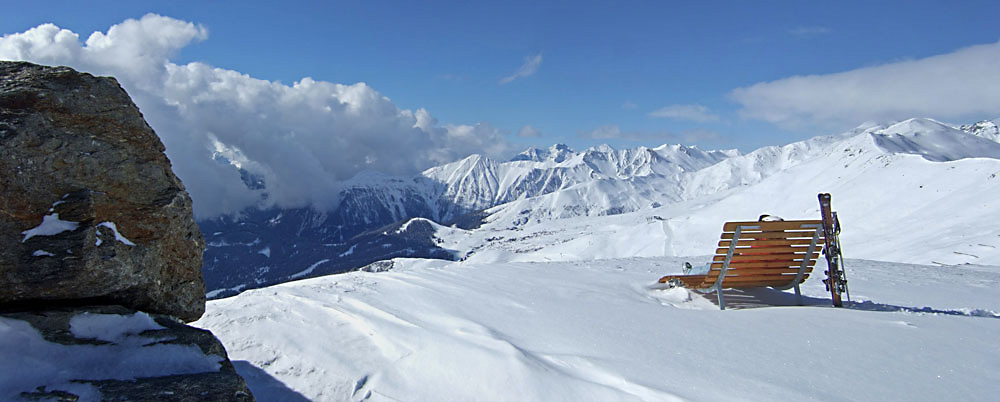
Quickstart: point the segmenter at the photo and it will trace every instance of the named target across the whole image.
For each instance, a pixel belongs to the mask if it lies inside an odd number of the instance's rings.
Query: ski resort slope
[[[195,324],[211,330],[226,344],[229,354],[259,400],[374,401],[677,401],[751,401],[774,400],[829,401],[874,400],[938,401],[943,400],[992,401],[1000,391],[1000,267],[966,265],[943,267],[851,260],[846,261],[855,304],[849,308],[833,309],[817,273],[803,285],[806,307],[795,306],[794,294],[761,289],[744,294],[728,290],[730,310],[720,311],[710,300],[682,289],[662,290],[650,287],[660,275],[678,272],[683,259],[663,257],[544,263],[518,262],[496,263],[396,260],[390,272],[359,272],[316,278],[248,291],[234,297],[209,302],[205,316]]]

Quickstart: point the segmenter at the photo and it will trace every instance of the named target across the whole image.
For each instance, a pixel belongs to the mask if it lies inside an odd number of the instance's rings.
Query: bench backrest
[[[786,289],[802,282],[808,277],[820,254],[824,240],[821,220],[798,220],[793,221],[761,222],[728,222],[724,224],[722,235],[708,273],[701,287],[710,287],[719,285],[720,276],[723,272],[721,288],[769,286]]]

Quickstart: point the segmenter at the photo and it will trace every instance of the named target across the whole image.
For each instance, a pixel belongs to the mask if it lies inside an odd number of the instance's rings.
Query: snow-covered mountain
[[[340,205],[332,212],[320,213],[308,209],[249,211],[238,219],[225,218],[201,223],[208,242],[205,269],[209,289],[219,297],[240,290],[294,279],[355,269],[374,261],[395,257],[483,257],[489,249],[516,251],[522,259],[541,258],[565,260],[583,256],[576,251],[556,257],[542,250],[559,250],[561,232],[570,233],[569,243],[599,239],[606,244],[616,243],[622,232],[585,229],[602,216],[622,216],[616,221],[637,223],[630,233],[644,233],[644,240],[632,239],[627,249],[591,248],[594,256],[612,257],[698,254],[716,235],[721,220],[753,218],[763,212],[800,217],[816,216],[815,193],[832,192],[843,212],[842,220],[860,236],[845,235],[845,245],[857,245],[858,257],[885,259],[882,249],[868,247],[868,237],[910,229],[884,240],[899,245],[891,256],[898,261],[951,263],[992,261],[999,258],[986,217],[1000,218],[988,200],[999,198],[1000,143],[989,140],[987,123],[954,127],[929,119],[912,119],[891,124],[864,126],[842,134],[758,149],[745,155],[734,151],[706,151],[678,145],[618,150],[603,146],[576,152],[561,144],[542,150],[532,148],[504,163],[478,155],[426,170],[421,176],[402,178],[366,172],[345,184]],[[486,223],[477,233],[498,233],[494,235],[431,236],[426,231],[391,240],[385,237],[357,237],[365,233],[391,233],[382,227],[399,226],[415,216],[470,230]],[[916,247],[926,239],[918,225],[929,217],[952,223],[938,230],[940,248]],[[509,240],[528,228],[547,234],[526,242]],[[952,228],[980,227],[982,235],[970,236]],[[612,218],[606,227],[618,227]]]
[[[963,125],[958,128],[962,130],[974,135],[982,137],[996,142],[1000,142],[1000,127],[998,127],[998,123],[1000,123],[1000,119],[995,119],[993,120],[985,120],[973,124]]]
[[[521,199],[530,198],[571,188],[581,184],[602,181],[629,181],[649,177],[677,179],[682,173],[695,171],[712,165],[731,156],[737,155],[736,151],[702,151],[696,148],[677,145],[652,148],[640,147],[633,149],[616,150],[606,145],[588,149],[582,152],[574,152],[564,145],[558,143],[545,152],[532,148],[520,154],[511,161],[500,163],[478,155],[473,155],[460,161],[426,170],[423,175],[444,185],[445,190],[441,197],[448,204],[463,211],[475,211]],[[445,211],[446,218],[452,215]]]
[[[628,182],[653,183],[653,178],[670,177],[677,181],[682,173],[703,168],[738,153],[734,151],[705,151],[679,145],[619,150],[604,146],[576,152],[563,145],[556,145],[546,151],[530,150],[509,162],[497,162],[480,155],[472,155],[460,161],[432,168],[415,177],[393,177],[374,172],[361,173],[344,184],[338,207],[330,212],[319,212],[309,208],[249,210],[237,217],[223,217],[199,222],[209,244],[204,259],[205,279],[212,297],[221,297],[247,289],[299,278],[302,271],[309,270],[309,276],[348,271],[382,259],[403,256],[411,257],[450,256],[455,253],[433,247],[412,247],[412,242],[427,243],[428,238],[377,242],[378,248],[359,247],[359,235],[390,225],[399,225],[412,218],[425,218],[448,225],[471,228],[479,226],[485,209],[519,199],[527,199],[588,183],[601,182],[608,188],[596,196],[612,193],[623,195],[605,205],[622,204],[622,208],[611,207],[600,211],[579,210],[571,216],[628,211],[656,204],[629,201],[628,194],[653,191],[649,189],[614,191],[609,187]],[[247,185],[266,186],[261,181],[247,178]],[[657,189],[658,199],[670,194]],[[537,160],[525,160],[523,155],[531,155]],[[652,199],[640,194],[636,200]]]
[[[218,238],[234,235],[240,226],[259,225],[247,233],[264,234],[271,222],[282,234],[236,246],[254,251],[283,240],[301,261],[284,280],[316,276],[341,261],[384,260],[361,271],[286,283],[209,302],[205,316],[195,324],[217,333],[255,395],[262,400],[530,400],[534,401],[813,400],[831,399],[990,400],[1000,389],[1000,352],[994,339],[1000,325],[1000,206],[1000,144],[982,135],[927,119],[913,119],[891,124],[863,126],[849,132],[741,154],[730,152],[710,153],[716,162],[684,146],[626,150],[593,149],[578,153],[561,146],[529,150],[507,163],[475,157],[429,170],[417,178],[359,178],[352,207],[324,214],[270,211],[257,218],[227,222]],[[852,300],[844,309],[832,309],[818,266],[802,286],[805,307],[797,307],[794,294],[771,289],[725,290],[731,309],[720,312],[709,297],[681,288],[665,289],[653,283],[662,275],[679,273],[684,262],[704,262],[714,250],[723,221],[752,219],[765,212],[791,219],[818,218],[817,192],[830,192],[844,230],[841,235]],[[430,218],[406,219],[352,236],[331,222],[352,222],[355,228],[421,211]],[[478,223],[455,227],[434,222],[486,206],[485,210],[457,221]],[[402,258],[409,252],[434,252],[461,260]],[[300,242],[312,235],[338,241],[310,249]],[[350,208],[373,208],[377,213],[350,213]],[[814,384],[850,384],[833,389]],[[685,165],[678,153],[694,155]]]

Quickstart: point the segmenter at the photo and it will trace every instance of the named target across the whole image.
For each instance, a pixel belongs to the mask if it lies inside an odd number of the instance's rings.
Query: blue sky
[[[335,194],[338,183],[365,169],[404,175],[475,152],[502,159],[530,145],[545,147],[558,142],[579,149],[603,143],[618,147],[680,143],[708,149],[738,148],[745,152],[767,145],[781,145],[818,135],[843,132],[865,122],[927,117],[958,124],[1000,117],[1000,2],[992,1],[753,1],[608,1],[440,1],[436,2],[390,1],[271,2],[259,1],[30,2],[1,0],[0,58],[69,65],[88,72],[117,76],[166,143],[168,155],[186,183],[205,175],[210,154],[224,152],[246,168],[291,184],[297,177],[332,177],[326,192]],[[286,190],[289,205],[317,202],[314,180]],[[191,193],[225,193],[223,186],[209,180]],[[219,196],[219,204],[244,205],[252,201]],[[219,172],[220,177],[240,185],[231,173]]]
[[[84,35],[151,12],[203,25],[209,32],[208,39],[182,49],[175,62],[201,61],[263,79],[292,83],[304,77],[340,83],[365,82],[404,109],[425,108],[441,121],[465,125],[484,121],[509,134],[513,142],[544,146],[558,141],[580,148],[605,141],[620,146],[674,142],[696,143],[709,148],[739,147],[746,152],[762,145],[779,144],[852,126],[816,124],[789,128],[738,115],[739,106],[727,97],[732,89],[798,75],[825,74],[947,53],[966,46],[996,42],[1000,37],[1000,4],[994,1],[728,2],[586,2],[352,1],[323,2],[17,2],[16,13],[3,16],[0,31],[13,34],[47,21]],[[672,105],[700,105],[716,118],[696,120],[649,116],[650,112]],[[604,126],[617,126],[624,136],[631,133],[638,141],[617,138],[589,139],[579,136]],[[542,55],[535,73],[501,85],[498,81],[515,73],[527,59]],[[541,138],[521,138],[515,135],[526,124],[538,129]]]

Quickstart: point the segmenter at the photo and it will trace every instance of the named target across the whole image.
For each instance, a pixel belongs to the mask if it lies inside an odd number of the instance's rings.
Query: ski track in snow
[[[209,302],[207,314],[195,324],[211,330],[225,343],[233,361],[246,361],[304,397],[314,400],[468,400],[555,401],[602,400],[643,401],[698,400],[829,400],[826,384],[844,384],[834,400],[989,400],[1000,388],[1000,348],[994,338],[1000,330],[1000,267],[982,266],[935,267],[848,259],[847,264],[854,305],[844,309],[829,308],[829,296],[816,273],[803,286],[806,307],[796,307],[793,293],[761,289],[746,292],[726,291],[736,309],[719,311],[710,298],[681,289],[657,290],[654,282],[659,276],[677,272],[684,259],[663,257],[566,262],[451,263],[443,261],[398,259],[393,271],[378,273],[355,272],[283,284]],[[280,400],[289,396],[250,381],[261,400]]]

